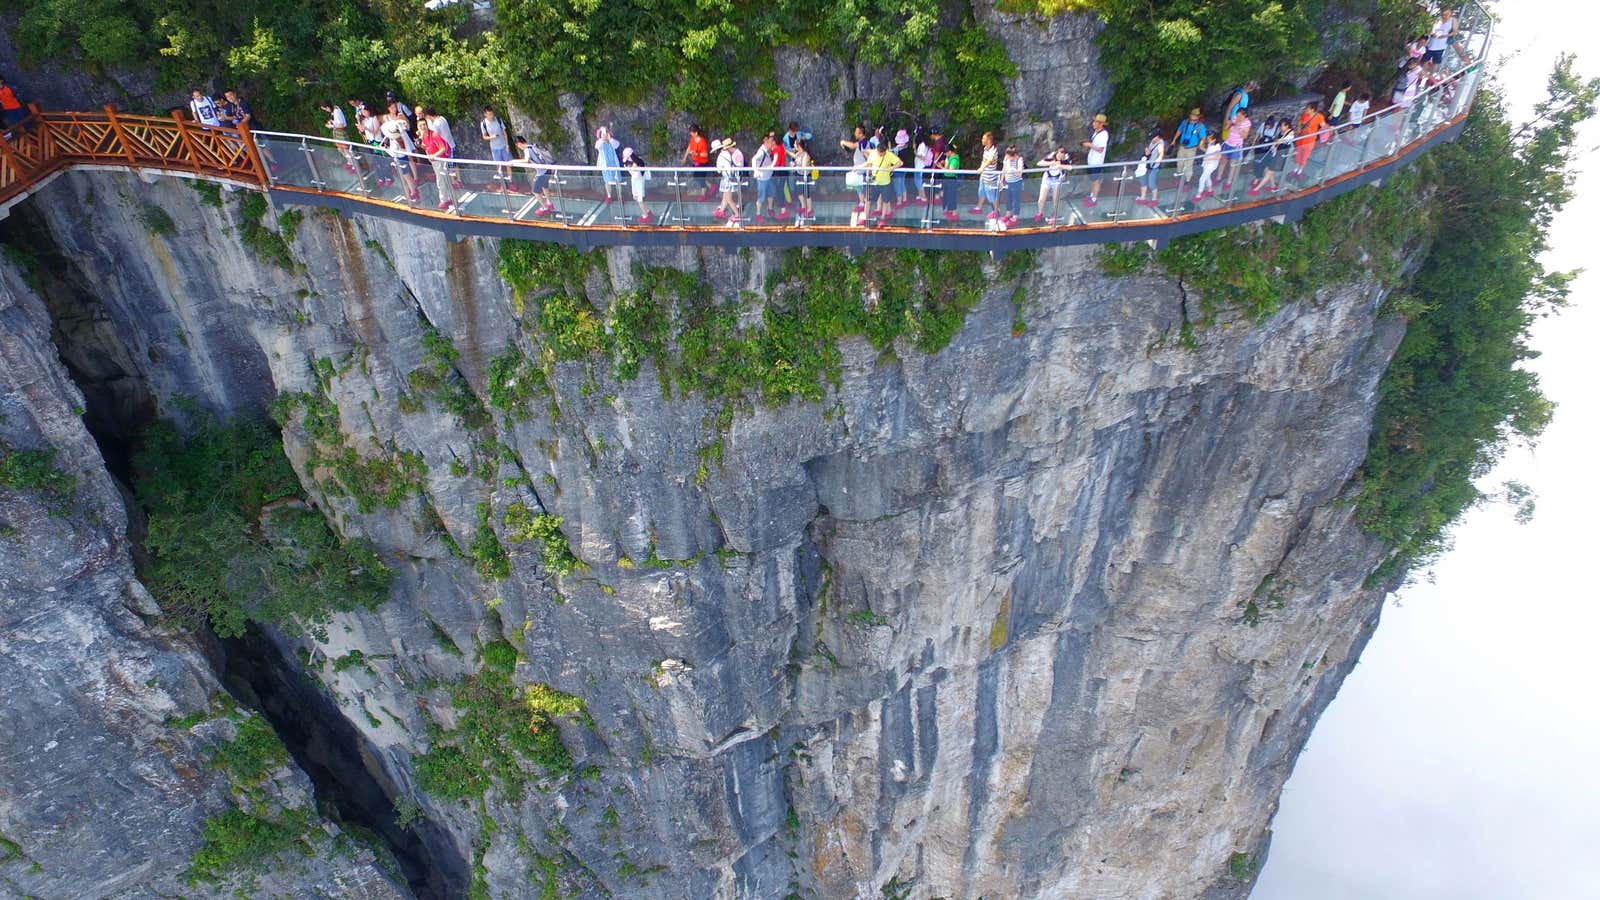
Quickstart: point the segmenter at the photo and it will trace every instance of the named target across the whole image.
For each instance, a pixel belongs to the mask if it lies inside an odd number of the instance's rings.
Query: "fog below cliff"
[[[1513,449],[1484,483],[1519,481],[1531,487],[1539,500],[1535,520],[1522,526],[1506,504],[1473,510],[1456,528],[1455,547],[1432,571],[1394,599],[1364,657],[1317,728],[1284,793],[1268,865],[1253,896],[1262,900],[1318,900],[1322,898],[1599,898],[1600,774],[1593,766],[1593,743],[1600,734],[1600,707],[1594,703],[1593,636],[1600,628],[1593,574],[1593,515],[1600,502],[1592,451],[1600,437],[1600,401],[1594,393],[1593,349],[1600,340],[1600,273],[1579,277],[1568,310],[1535,326],[1533,344],[1543,355],[1531,365],[1558,406],[1555,420],[1535,450]],[[1596,10],[1540,0],[1504,9],[1500,48],[1522,51],[1500,69],[1512,109],[1523,116],[1542,95],[1550,61],[1600,22]],[[1590,123],[1575,198],[1553,227],[1551,269],[1591,268],[1592,224],[1600,213],[1600,176],[1592,149],[1600,131]],[[1592,53],[1579,59],[1580,71],[1593,76],[1600,61]]]

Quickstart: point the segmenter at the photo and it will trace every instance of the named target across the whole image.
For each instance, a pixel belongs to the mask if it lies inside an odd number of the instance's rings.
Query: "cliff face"
[[[16,270],[8,265],[0,275],[0,438],[9,453],[53,452],[52,468],[76,482],[68,490],[0,489],[0,682],[5,688],[0,716],[0,895],[17,897],[170,896],[187,888],[183,876],[202,841],[201,820],[229,808],[233,785],[210,760],[251,721],[240,713],[207,715],[225,695],[195,644],[156,625],[158,606],[134,576],[123,500],[82,420],[84,399],[57,358],[47,311]],[[400,895],[388,876],[374,867],[373,853],[351,847],[334,825],[316,820],[307,778],[291,766],[274,762],[258,781],[237,787],[256,792],[259,806],[307,816],[307,843],[320,849],[316,857],[286,862],[270,876],[275,892],[304,897],[325,888],[346,896],[380,898]]]
[[[722,430],[706,397],[664,399],[654,358],[633,381],[584,362],[556,362],[531,418],[471,428],[431,399],[416,405],[406,376],[426,363],[428,327],[454,341],[454,371],[484,397],[490,361],[512,347],[536,359],[537,325],[497,272],[497,247],[387,221],[309,214],[292,236],[298,272],[263,263],[232,234],[236,218],[182,183],[101,173],[65,175],[14,214],[50,257],[44,286],[59,347],[108,431],[186,396],[217,412],[258,412],[281,391],[329,397],[345,444],[370,458],[414,451],[428,463],[416,493],[389,509],[330,494],[302,412],[283,433],[304,485],[346,536],[369,538],[398,574],[381,609],[337,616],[324,642],[271,636],[286,666],[305,664],[363,739],[368,766],[396,797],[418,801],[437,857],[471,859],[492,896],[519,896],[552,881],[569,894],[662,897],[868,896],[897,883],[916,896],[1192,897],[1242,894],[1237,854],[1256,854],[1295,756],[1376,622],[1381,595],[1361,587],[1381,553],[1353,524],[1347,483],[1363,457],[1378,381],[1400,331],[1375,317],[1380,293],[1355,282],[1291,303],[1267,322],[1220,324],[1181,344],[1182,288],[1160,277],[1109,278],[1086,249],[1046,251],[1021,276],[987,268],[992,287],[940,353],[841,341],[841,377],[823,403],[744,409]],[[117,498],[71,408],[77,394],[51,359],[41,312],[6,320],[10,371],[54,373],[30,385],[89,484],[102,521],[46,542],[96,577],[64,577],[65,562],[8,592],[41,639],[8,639],[4,666],[39,667],[58,655],[68,615],[117,634],[105,665],[153,658],[182,675],[186,700],[145,698],[144,670],[116,680],[146,729],[113,749],[93,749],[116,702],[96,700],[72,716],[13,696],[3,714],[52,721],[80,756],[114,752],[148,768],[164,759],[155,710],[194,707],[212,686],[191,648],[152,632],[127,610],[133,583]],[[513,678],[580,697],[589,715],[558,720],[578,774],[547,778],[519,799],[496,789],[481,807],[432,797],[418,786],[416,758],[470,713],[453,706],[447,685],[479,670],[477,648],[503,639],[520,651]],[[697,274],[705,297],[745,298],[739,325],[757,328],[776,254],[613,250],[583,283],[597,316],[640,283],[644,264]],[[63,854],[122,844],[152,873],[182,864],[144,845],[141,824],[107,817],[76,833],[37,829],[46,802],[34,791],[0,797],[0,830]],[[587,570],[557,578],[504,521],[514,503],[554,514]],[[510,578],[486,581],[450,551],[479,537],[485,521],[510,553]],[[17,758],[58,779],[42,731]],[[176,232],[156,235],[139,218],[150,203],[170,213]],[[153,806],[194,831],[157,778]],[[328,666],[360,649],[363,666]],[[37,604],[50,585],[68,602]]]

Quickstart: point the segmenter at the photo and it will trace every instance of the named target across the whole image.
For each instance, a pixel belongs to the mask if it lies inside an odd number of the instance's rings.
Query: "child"
[[[1201,173],[1196,185],[1196,191],[1192,198],[1193,202],[1198,202],[1213,195],[1212,186],[1212,180],[1222,159],[1221,145],[1215,136],[1207,135],[1202,141],[1202,157]]]
[[[1349,111],[1349,125],[1353,128],[1362,126],[1371,103],[1371,94],[1363,91],[1351,105]]]
[[[1016,145],[1009,145],[1002,163],[1003,178],[1007,201],[1007,213],[1003,221],[1008,227],[1019,224],[1024,181],[1023,180],[1024,160]]]
[[[1353,82],[1346,80],[1342,85],[1331,102],[1327,118],[1330,125],[1336,126],[1340,124],[1344,115],[1349,94],[1353,88]]]
[[[639,223],[648,224],[652,222],[653,215],[645,203],[646,183],[651,174],[646,170],[643,160],[634,153],[633,148],[629,147],[622,150],[621,163],[628,169],[631,176],[632,195],[640,210]]]
[[[515,139],[515,144],[522,155],[522,161],[533,168],[533,177],[530,190],[536,201],[540,201],[532,213],[537,216],[547,216],[555,214],[555,206],[549,187],[553,170],[549,168],[554,162],[553,155],[546,149],[529,141],[526,137],[518,135]]]
[[[614,193],[620,196],[622,176],[618,154],[620,142],[612,136],[608,128],[600,125],[596,133],[595,149],[597,154],[597,163],[603,167],[603,177],[605,194],[604,202],[609,204],[615,200]]]
[[[1044,219],[1045,208],[1047,201],[1051,204],[1051,215],[1048,220],[1048,224],[1056,224],[1057,220],[1055,213],[1058,207],[1060,190],[1065,180],[1065,168],[1069,161],[1068,154],[1064,147],[1057,147],[1035,165],[1046,169],[1042,179],[1038,203],[1038,208],[1033,222],[1037,223]]]

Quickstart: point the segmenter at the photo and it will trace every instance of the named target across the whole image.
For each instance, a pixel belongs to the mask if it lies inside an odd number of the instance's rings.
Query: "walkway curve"
[[[1463,128],[1479,83],[1490,32],[1467,32],[1469,52],[1456,55],[1457,70],[1409,104],[1370,115],[1361,126],[1327,130],[1314,136],[1304,178],[1295,189],[1258,198],[1244,190],[1255,163],[1249,154],[1238,164],[1243,172],[1197,202],[1178,180],[1177,160],[1165,160],[1157,172],[1154,206],[1134,203],[1140,182],[1136,163],[1067,167],[1053,201],[1041,202],[1044,169],[1026,169],[1022,184],[1024,221],[1006,230],[993,220],[972,218],[965,206],[976,200],[978,172],[962,169],[956,182],[963,222],[944,219],[935,187],[933,204],[900,206],[882,227],[858,226],[854,177],[848,168],[812,169],[815,217],[804,221],[726,223],[711,216],[718,200],[706,170],[654,168],[643,182],[631,171],[560,165],[543,167],[554,175],[549,218],[531,195],[532,167],[453,159],[445,167],[425,157],[397,160],[378,148],[306,135],[204,127],[181,119],[121,114],[108,104],[100,113],[32,111],[32,115],[0,137],[0,215],[65,170],[111,170],[189,177],[266,192],[276,206],[312,206],[403,221],[444,232],[453,239],[480,236],[554,242],[577,247],[646,246],[906,248],[991,251],[1139,241],[1160,245],[1184,235],[1261,220],[1296,221],[1308,208],[1361,186],[1381,182],[1442,141],[1453,140]],[[750,210],[756,187],[748,167],[735,177],[741,209]],[[633,189],[643,186],[653,219],[641,222]],[[393,180],[417,182],[417,195],[409,200]],[[916,172],[903,173],[907,194],[916,192]],[[1098,180],[1099,203],[1084,199]],[[788,174],[791,187],[807,176],[798,170]],[[1028,216],[1036,210],[1049,218],[1035,225]]]

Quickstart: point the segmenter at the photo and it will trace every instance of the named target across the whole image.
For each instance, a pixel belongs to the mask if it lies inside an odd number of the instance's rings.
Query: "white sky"
[[[1518,525],[1505,504],[1471,511],[1455,530],[1455,548],[1434,567],[1432,584],[1421,580],[1390,600],[1374,640],[1315,731],[1283,795],[1271,851],[1253,900],[1446,900],[1562,900],[1600,897],[1600,663],[1600,585],[1594,523],[1600,504],[1600,405],[1596,361],[1600,339],[1600,271],[1579,278],[1567,311],[1537,324],[1533,345],[1544,354],[1533,365],[1558,407],[1554,421],[1534,451],[1513,450],[1486,483],[1522,480],[1538,495],[1537,516],[1530,525]],[[1586,46],[1600,29],[1597,5],[1573,0],[1498,2],[1501,83],[1515,111],[1523,113],[1544,95],[1545,74],[1559,51],[1578,51],[1580,72],[1600,75],[1600,56]],[[1594,267],[1595,223],[1600,216],[1600,130],[1592,122],[1579,143],[1587,149],[1574,200],[1555,224],[1549,267]]]

